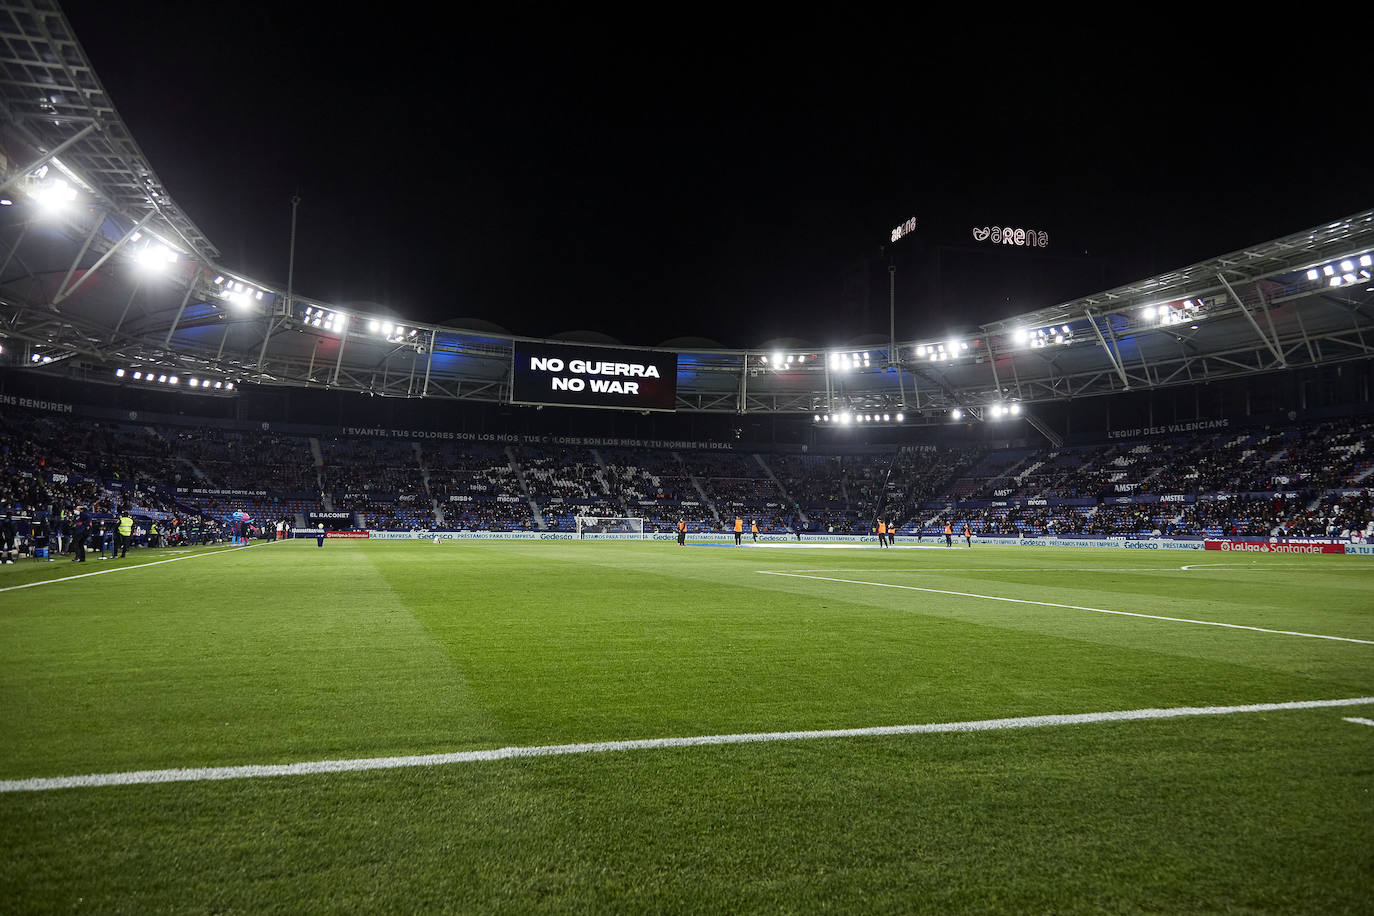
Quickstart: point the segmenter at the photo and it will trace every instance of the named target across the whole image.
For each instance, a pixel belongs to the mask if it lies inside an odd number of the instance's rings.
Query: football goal
[[[577,537],[581,539],[591,536],[615,537],[625,539],[645,538],[644,518],[631,517],[600,517],[576,516]]]

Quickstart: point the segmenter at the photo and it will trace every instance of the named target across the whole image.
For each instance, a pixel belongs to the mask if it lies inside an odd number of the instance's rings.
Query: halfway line
[[[989,731],[1066,725],[1323,708],[1374,704],[1374,696],[1343,699],[1287,702],[1249,705],[1129,710],[1079,714],[1048,715],[959,722],[826,730],[753,733],[615,741],[545,746],[512,747],[474,751],[411,756],[317,761],[279,765],[256,765],[154,770],[66,777],[36,778],[0,781],[0,793],[175,782],[208,781],[390,769],[602,752],[859,737]]]
[[[1254,631],[1275,634],[1374,645],[1374,640],[1361,639],[1264,628],[1260,627],[1121,611],[1025,599],[1004,597],[940,589],[877,582],[762,570],[756,570],[760,574],[907,590],[994,601],[1090,611],[1099,613]]]
[[[263,544],[251,544],[224,549],[212,550],[144,563],[140,563],[124,566],[111,567],[92,572],[38,581],[25,584],[0,588],[0,592],[22,589],[106,574],[121,571],[126,571],[150,566],[208,556],[220,555],[231,552],[263,546]]]

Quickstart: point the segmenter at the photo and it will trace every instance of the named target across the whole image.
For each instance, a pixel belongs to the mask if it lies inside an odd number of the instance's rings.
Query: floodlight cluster
[[[781,352],[774,352],[773,354],[760,356],[760,363],[776,371],[803,367],[809,359],[815,360],[815,354],[789,354]]]
[[[998,404],[992,405],[989,409],[990,416],[996,419],[1001,419],[1006,417],[1019,416],[1021,412],[1021,406],[1015,402],[1009,405],[1003,404]]]
[[[1021,328],[1014,332],[1013,337],[1017,345],[1039,348],[1049,346],[1070,344],[1073,340],[1073,330],[1069,324],[1035,329]]]
[[[317,307],[307,306],[304,312],[303,321],[308,326],[342,334],[347,330],[348,316]]]
[[[52,356],[35,352],[30,355],[30,361],[35,364],[45,364],[53,362]]]
[[[382,335],[389,343],[402,343],[415,340],[419,333],[418,329],[405,327],[399,324],[372,319],[368,324],[368,331]]]
[[[927,345],[918,345],[914,351],[916,358],[936,362],[956,359],[962,355],[966,355],[970,345],[966,341],[951,340],[947,342]]]
[[[832,352],[829,357],[831,370],[844,372],[866,368],[871,366],[871,359],[869,351],[861,352]]]
[[[818,424],[840,425],[886,423],[903,423],[905,419],[904,413],[853,413],[849,411],[835,413],[815,414],[813,421]]]
[[[44,212],[56,212],[77,199],[78,191],[64,179],[56,176],[50,177],[50,167],[45,165],[32,174],[29,181],[28,193]]]
[[[136,244],[143,240],[143,244],[133,249],[133,257],[138,266],[145,271],[156,271],[162,269],[165,265],[176,262],[178,258],[177,252],[170,247],[155,239],[150,238],[144,241],[142,232],[134,232],[130,237],[130,244]]]
[[[122,368],[116,368],[113,374],[118,378],[127,378],[137,382],[178,386],[182,383],[178,375],[170,375],[152,370],[146,371],[141,369],[129,370]],[[234,383],[230,381],[203,379],[192,377],[187,380],[187,387],[194,389],[205,389],[234,390]]]
[[[1199,299],[1188,299],[1178,303],[1170,303],[1157,306],[1147,306],[1142,312],[1144,320],[1148,322],[1156,322],[1162,326],[1168,326],[1196,321],[1200,316],[1203,302]]]
[[[241,307],[247,307],[255,301],[261,301],[264,297],[264,292],[252,286],[218,274],[214,279],[214,284],[219,290],[219,297]]]
[[[1374,269],[1374,257],[1367,253],[1324,265],[1307,269],[1306,276],[1308,281],[1321,283],[1329,287],[1340,287],[1373,280],[1370,269]]]

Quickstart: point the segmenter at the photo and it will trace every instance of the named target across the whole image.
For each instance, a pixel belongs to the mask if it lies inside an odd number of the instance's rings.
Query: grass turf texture
[[[918,551],[679,548],[668,542],[307,543],[302,540],[0,593],[0,779],[162,768],[289,762],[635,738],[870,726],[1153,707],[1226,705],[1374,695],[1374,646],[764,574],[769,569],[1374,640],[1374,565],[1362,558],[999,548]],[[596,910],[1191,911],[1369,912],[1374,824],[1374,729],[1341,718],[1374,715],[1374,706],[1178,720],[620,753],[348,774],[0,794],[0,896],[12,911]],[[0,588],[134,561],[17,565],[0,571]]]

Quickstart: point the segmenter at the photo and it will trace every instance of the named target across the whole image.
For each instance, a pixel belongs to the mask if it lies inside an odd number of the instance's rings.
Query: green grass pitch
[[[0,780],[384,757],[619,740],[917,724],[1170,707],[1206,707],[1374,696],[1374,644],[1268,633],[1266,629],[1374,641],[1374,559],[1140,550],[681,548],[670,542],[295,542],[208,554],[143,551],[125,561],[22,563],[0,573]],[[1374,728],[1347,718],[1374,718],[1373,705],[1000,730],[644,749],[324,774],[0,792],[0,912],[529,912],[533,911],[1323,913],[1374,912]],[[1262,629],[1216,627],[1155,618],[1186,618]],[[107,574],[115,565],[176,560]]]

